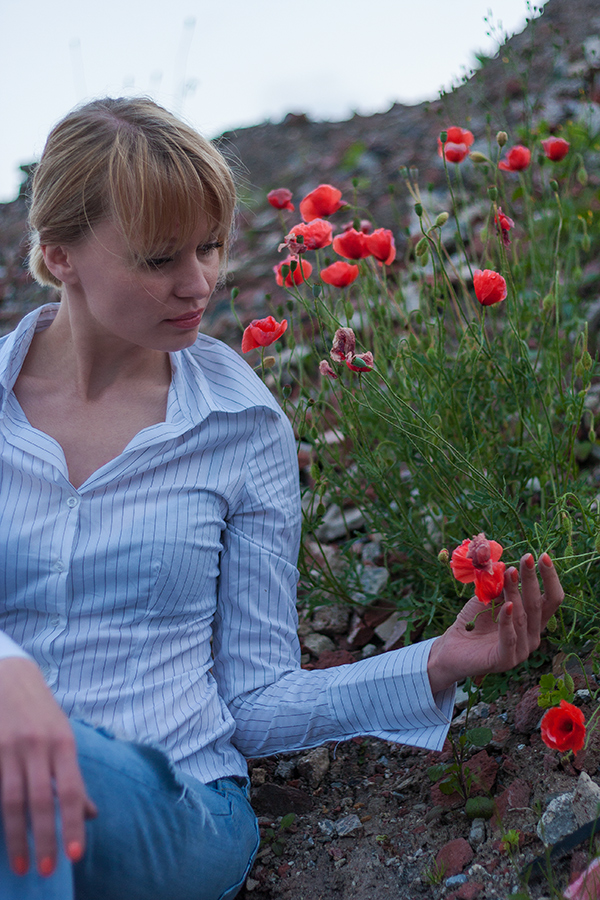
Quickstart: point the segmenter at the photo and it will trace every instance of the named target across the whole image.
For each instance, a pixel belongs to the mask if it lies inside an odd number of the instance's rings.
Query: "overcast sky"
[[[50,127],[77,103],[102,95],[146,94],[178,113],[210,138],[228,129],[282,119],[287,112],[306,112],[314,119],[345,119],[355,111],[363,113],[384,112],[395,101],[414,103],[437,97],[440,89],[449,87],[473,67],[476,52],[493,53],[501,33],[522,31],[528,11],[525,0],[313,0],[77,0],[0,0],[0,122],[0,202],[13,199],[20,179],[18,165],[38,158]]]

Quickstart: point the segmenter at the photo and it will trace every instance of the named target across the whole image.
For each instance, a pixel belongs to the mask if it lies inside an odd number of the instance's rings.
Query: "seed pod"
[[[489,163],[489,159],[483,154],[477,151],[474,151],[469,154],[469,157],[473,163]]]
[[[419,257],[424,255],[428,253],[429,247],[429,243],[427,237],[423,236],[416,245],[415,250],[415,254]]]
[[[423,208],[421,202],[416,202],[414,208],[415,212],[418,217],[421,218],[423,214]]]
[[[495,185],[492,185],[488,186],[487,191],[489,197],[492,201],[496,200],[498,195],[498,191]]]
[[[436,227],[441,227],[449,220],[449,215],[446,211],[442,211],[444,212],[439,213],[436,219],[435,224]]]
[[[508,139],[508,134],[504,131],[499,131],[496,136],[496,141],[499,147],[503,147],[507,143]]]

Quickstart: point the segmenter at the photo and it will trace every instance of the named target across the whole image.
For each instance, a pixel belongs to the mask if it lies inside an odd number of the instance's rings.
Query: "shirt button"
[[[72,508],[76,507],[79,503],[79,502],[78,498],[71,496],[66,501],[68,507]]]
[[[52,616],[50,620],[50,625],[53,627],[57,627],[59,626],[61,621],[60,616],[56,615],[57,616]]]
[[[63,572],[65,569],[65,565],[63,561],[59,559],[55,563],[55,567],[54,565],[55,570],[59,572]]]

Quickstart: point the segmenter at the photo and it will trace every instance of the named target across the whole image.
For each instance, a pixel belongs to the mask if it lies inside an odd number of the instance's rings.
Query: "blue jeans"
[[[253,861],[259,842],[257,821],[247,798],[247,789],[238,779],[224,778],[206,785],[187,775],[174,775],[164,754],[152,748],[117,740],[85,724],[73,722],[82,773],[89,794],[98,808],[98,817],[86,823],[87,849],[82,860],[73,866],[61,850],[56,871],[48,878],[37,875],[33,865],[26,876],[14,876],[9,866],[3,836],[0,832],[0,899],[5,900],[180,900],[230,900],[239,892]]]

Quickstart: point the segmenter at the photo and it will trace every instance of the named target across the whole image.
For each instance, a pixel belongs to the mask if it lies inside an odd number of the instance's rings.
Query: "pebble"
[[[471,845],[479,846],[484,842],[486,837],[485,820],[482,818],[475,818],[472,822],[468,840]]]
[[[339,820],[335,823],[335,828],[338,836],[346,836],[357,830],[362,828],[363,824],[360,819],[356,814],[351,814]]]
[[[467,882],[468,878],[467,875],[461,873],[450,877],[444,882],[447,887],[452,887],[461,885]]]

